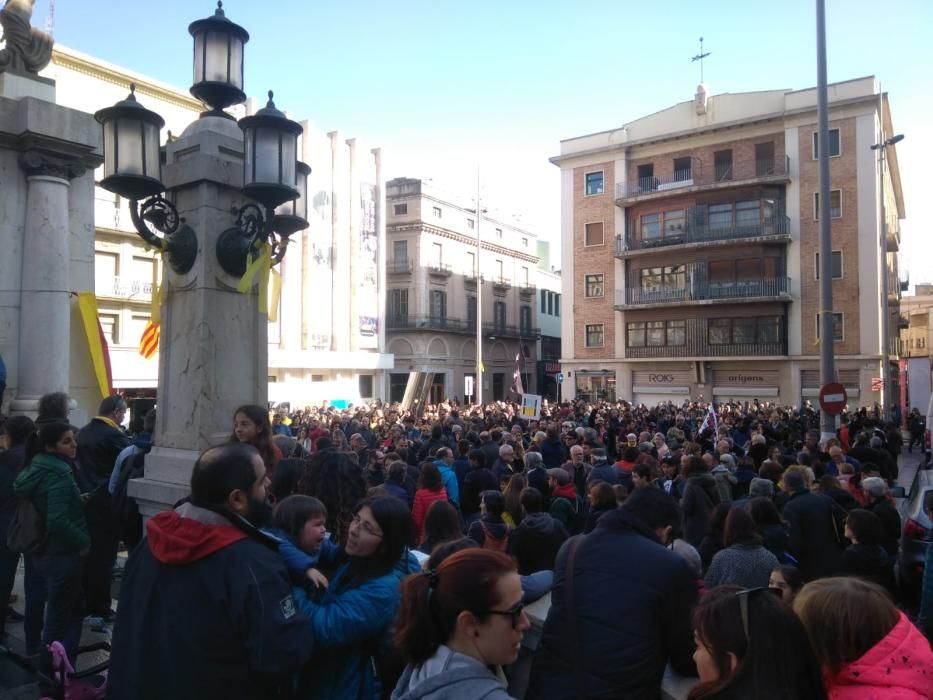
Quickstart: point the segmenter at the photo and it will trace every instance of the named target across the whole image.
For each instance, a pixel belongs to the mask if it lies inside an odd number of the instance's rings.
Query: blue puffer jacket
[[[299,697],[303,700],[376,700],[381,697],[381,685],[374,670],[372,655],[389,648],[390,629],[400,603],[400,583],[405,576],[422,571],[416,558],[407,550],[394,569],[383,576],[369,581],[355,588],[347,589],[350,562],[341,566],[331,579],[329,587],[320,601],[314,601],[303,588],[294,588],[294,597],[299,609],[311,618],[315,644],[315,652],[301,677]]]

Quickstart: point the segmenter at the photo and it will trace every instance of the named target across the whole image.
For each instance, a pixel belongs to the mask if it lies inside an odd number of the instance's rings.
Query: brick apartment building
[[[710,96],[701,85],[695,98],[610,131],[565,140],[552,162],[561,168],[563,293],[573,306],[562,317],[562,362],[565,396],[635,400],[647,403],[682,399],[754,400],[794,404],[816,399],[819,387],[818,180],[816,90],[779,90]],[[854,406],[882,401],[871,380],[882,376],[882,306],[890,315],[892,377],[896,379],[899,285],[896,258],[904,209],[895,147],[887,147],[883,176],[878,152],[870,147],[893,134],[888,101],[872,76],[830,85],[830,164],[836,371]],[[887,232],[888,259],[882,262],[881,231]],[[888,275],[888,298],[882,304],[882,270]]]

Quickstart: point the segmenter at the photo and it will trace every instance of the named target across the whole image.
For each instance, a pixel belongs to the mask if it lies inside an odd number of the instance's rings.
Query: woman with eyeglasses
[[[391,688],[396,678],[382,678],[389,656],[390,629],[400,602],[399,587],[404,576],[420,570],[417,560],[407,550],[411,528],[411,519],[406,503],[392,496],[368,498],[358,505],[352,518],[344,548],[349,561],[336,570],[320,600],[303,588],[294,588],[294,597],[298,608],[310,618],[315,638],[315,652],[301,675],[298,696],[305,700],[375,700],[381,697],[383,682]]]
[[[826,698],[819,667],[803,625],[793,612],[781,599],[777,590],[765,588],[743,589],[736,586],[720,586],[707,593],[694,610],[695,660],[700,681],[689,693],[688,700],[817,700]]]
[[[409,577],[403,584],[402,601],[394,642],[408,664],[391,696],[392,700],[456,698],[482,698],[486,700],[508,700],[509,696],[502,682],[489,668],[513,663],[519,654],[523,633],[530,623],[523,611],[521,582],[514,561],[503,553],[470,547],[445,558],[434,570]]]

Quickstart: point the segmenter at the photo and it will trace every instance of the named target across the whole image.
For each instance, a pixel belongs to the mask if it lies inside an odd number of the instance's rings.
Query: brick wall
[[[615,357],[615,326],[614,291],[616,287],[614,254],[615,244],[614,162],[608,162],[574,169],[573,178],[574,204],[574,231],[573,248],[574,252],[573,307],[563,312],[573,314],[575,356],[579,359],[606,359]],[[602,273],[604,277],[604,297],[590,299],[584,298],[584,274]],[[585,348],[585,324],[604,324],[604,346],[600,348]],[[592,172],[602,170],[604,174],[604,189],[601,195],[585,196],[585,173]],[[584,246],[584,223],[603,222],[603,244],[596,246]]]
[[[856,354],[860,352],[859,329],[859,270],[857,190],[856,122],[854,118],[830,121],[830,129],[840,128],[840,156],[830,158],[830,190],[841,189],[842,218],[831,220],[832,249],[843,251],[843,279],[833,280],[833,311],[844,313],[844,340],[834,344],[836,354]],[[799,157],[801,282],[801,333],[803,354],[816,354],[819,348],[816,342],[816,316],[820,309],[819,281],[815,279],[814,260],[819,248],[819,222],[814,219],[814,193],[819,190],[819,166],[812,153],[812,132],[816,131],[817,124],[800,126]],[[865,293],[873,293],[866,288]]]

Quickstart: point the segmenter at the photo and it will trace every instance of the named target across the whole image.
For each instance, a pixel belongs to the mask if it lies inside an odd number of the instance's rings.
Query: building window
[[[708,344],[715,345],[771,344],[780,342],[782,334],[782,316],[765,316],[763,317],[713,318],[708,320]]]
[[[584,274],[584,296],[587,298],[596,298],[604,296],[604,274],[600,273]]]
[[[731,229],[733,222],[733,207],[731,203],[726,204],[709,205],[709,229],[716,231],[721,230],[727,230]]]
[[[657,189],[658,183],[654,176],[653,162],[648,164],[644,164],[637,167],[638,190],[642,192],[652,191]]]
[[[549,292],[543,288],[540,292],[540,314],[547,314],[547,296]]]
[[[373,379],[373,375],[360,374],[358,380],[360,398],[373,398],[373,388],[374,384]]]
[[[467,221],[467,225],[468,229],[472,230],[475,229],[475,220],[473,219],[468,218]]]
[[[435,206],[434,208],[433,206],[433,214],[435,218],[442,218],[442,209],[439,207]]]
[[[843,278],[843,251],[832,251],[832,258],[831,262],[832,268],[832,279],[839,279]],[[815,261],[814,265],[815,269],[815,279],[820,280],[820,254],[815,252]]]
[[[585,192],[586,196],[590,196],[602,194],[604,191],[604,175],[603,171],[585,173]]]
[[[521,239],[522,245],[522,247],[527,248],[528,246],[528,238],[524,237]]]
[[[841,190],[837,189],[830,191],[830,214],[831,218],[842,218]],[[819,191],[814,194],[814,220],[819,220]]]
[[[494,327],[501,332],[506,327],[506,302],[498,301],[494,303]]]
[[[640,226],[641,236],[643,240],[650,240],[659,238],[661,229],[660,214],[651,214],[640,216]]]
[[[529,276],[529,269],[526,267],[521,267],[521,283],[523,287],[528,287],[530,283]]]
[[[496,238],[501,240],[503,237],[503,232],[501,228],[496,228],[495,231],[495,236]]]
[[[756,176],[760,177],[774,175],[775,173],[775,146],[774,141],[770,142],[755,144]]]
[[[690,157],[673,158],[673,179],[680,182],[692,180],[692,166]]]
[[[547,311],[548,315],[554,315],[555,294],[551,292],[548,293],[548,298]]]
[[[663,220],[664,237],[683,235],[685,223],[685,210],[664,211]]]
[[[504,281],[504,262],[501,260],[496,260],[496,281]]]
[[[408,257],[408,240],[397,240],[393,242],[393,257],[395,261],[406,261]]]
[[[443,248],[441,243],[432,243],[431,250],[430,265],[437,268],[441,267],[443,260]]]
[[[474,252],[467,252],[467,267],[466,271],[468,277],[472,277],[476,275],[478,271],[476,267],[476,256]]]
[[[708,344],[713,345],[727,345],[731,343],[731,319],[727,318],[715,318],[708,321]]]
[[[320,374],[312,374],[311,377],[311,381],[314,383],[323,382],[324,380],[324,375]]]
[[[841,147],[840,132],[839,128],[829,129],[829,157],[835,157],[841,155]],[[812,158],[815,160],[819,158],[818,139],[819,134],[815,131],[812,135]]]
[[[430,316],[436,320],[445,320],[447,313],[447,305],[446,292],[438,290],[431,290],[430,295]]]
[[[644,347],[646,344],[646,322],[629,322],[627,325],[627,347]]]
[[[392,289],[388,291],[387,299],[388,301],[388,307],[387,311],[390,319],[402,320],[407,319],[408,313],[408,289]]]
[[[119,314],[99,313],[98,317],[105,338],[109,344],[117,344],[119,339]]]
[[[682,320],[666,321],[632,322],[627,324],[626,333],[626,343],[628,347],[642,347],[681,346],[685,344],[685,334],[686,322]]]
[[[474,328],[477,320],[477,298],[471,295],[467,297],[467,322],[469,326],[473,326]]]
[[[395,204],[393,208],[394,212],[394,215],[398,216],[401,215],[407,215],[408,211],[407,203],[403,203],[399,204]]]
[[[520,331],[522,335],[531,335],[532,319],[532,308],[528,305],[522,305],[520,308]]]
[[[584,223],[584,246],[598,246],[604,244],[604,228],[602,222]]]
[[[649,321],[647,324],[646,338],[648,346],[656,347],[665,345],[665,325],[664,321]]]
[[[681,290],[685,288],[685,265],[670,266],[650,268],[645,268],[640,271],[640,288],[644,291],[677,290]]]
[[[733,179],[733,154],[731,149],[714,152],[714,173],[716,182],[728,181]]]
[[[680,346],[685,345],[686,337],[686,324],[685,320],[671,320],[666,322],[666,344],[670,346]]]
[[[554,304],[553,315],[559,318],[560,314],[560,305],[561,295],[556,293],[553,294],[554,300]]]
[[[603,323],[589,323],[584,326],[586,333],[586,347],[591,348],[601,348],[603,345]]]
[[[835,342],[842,342],[844,339],[844,313],[833,313],[833,333]],[[815,317],[816,325],[816,337],[819,341],[821,332],[820,329],[820,316],[818,313]]]

